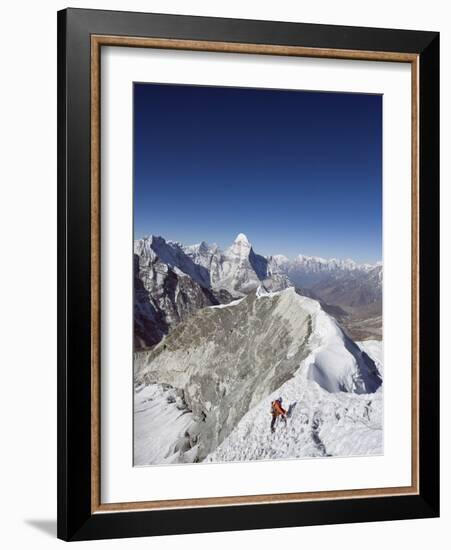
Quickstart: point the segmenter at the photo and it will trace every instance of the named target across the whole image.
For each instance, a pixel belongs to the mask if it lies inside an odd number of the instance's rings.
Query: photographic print
[[[134,373],[134,466],[309,458],[383,455],[382,192],[382,95],[312,91],[137,83],[133,87],[134,130],[133,143],[134,167]]]

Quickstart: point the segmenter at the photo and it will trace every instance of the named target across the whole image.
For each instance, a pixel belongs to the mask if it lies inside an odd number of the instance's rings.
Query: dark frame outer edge
[[[66,387],[65,364],[66,342],[66,302],[65,298],[66,278],[66,192],[65,185],[66,163],[66,95],[65,67],[66,47],[66,12],[58,12],[57,47],[57,88],[57,156],[58,160],[57,175],[58,182],[57,191],[57,252],[58,258],[57,291],[58,295],[57,306],[58,323],[57,328],[57,340],[58,344],[57,355],[58,370],[57,375],[57,391],[58,395],[57,412],[57,448],[58,452],[57,471],[57,517],[57,537],[67,539],[67,500],[68,496],[66,474],[68,468],[67,461],[66,443],[68,435],[66,423],[66,402],[65,397]]]
[[[420,367],[420,409],[420,494],[439,516],[440,425],[439,420],[440,401],[439,380],[440,370],[439,343],[439,312],[440,308],[439,291],[440,278],[439,265],[440,243],[439,209],[440,117],[439,65],[440,55],[439,48],[440,38],[438,32],[434,38],[420,56],[420,149],[419,160],[420,244],[420,274],[419,278],[420,292]]]

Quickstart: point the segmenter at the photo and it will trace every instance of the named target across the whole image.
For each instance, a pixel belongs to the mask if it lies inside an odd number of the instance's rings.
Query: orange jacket
[[[278,417],[279,415],[283,415],[283,417],[286,413],[286,410],[280,405],[279,401],[273,401],[272,404],[271,411],[273,416]]]

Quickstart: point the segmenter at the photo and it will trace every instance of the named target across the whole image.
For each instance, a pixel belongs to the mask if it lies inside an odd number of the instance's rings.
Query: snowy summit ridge
[[[164,415],[153,432],[146,431],[141,423],[142,416],[136,416],[135,434],[139,442],[135,460],[137,464],[237,460],[283,457],[288,444],[291,456],[327,456],[331,454],[361,454],[381,451],[381,400],[378,392],[381,385],[380,373],[374,361],[344,334],[334,319],[324,312],[317,301],[300,295],[292,288],[274,292],[265,291],[261,287],[256,291],[228,305],[204,308],[173,329],[164,341],[142,356],[135,368],[135,385],[139,393],[135,405],[140,412],[150,407],[169,406],[162,401],[148,403],[147,391],[166,393],[170,403],[167,414],[172,423],[166,427]],[[289,432],[273,435],[269,429],[270,401],[281,394],[290,408]],[[358,434],[349,431],[362,415],[366,416]],[[190,414],[177,415],[181,420],[174,424],[176,408]],[[155,438],[158,432],[160,455],[156,456]],[[165,388],[176,388],[171,397]]]
[[[234,243],[242,243],[246,245],[250,246],[250,243],[247,237],[244,233],[239,233],[235,239]]]

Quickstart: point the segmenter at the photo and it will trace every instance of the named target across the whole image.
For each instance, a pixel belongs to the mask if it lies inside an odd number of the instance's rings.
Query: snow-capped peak
[[[242,233],[239,233],[235,239],[234,243],[238,243],[251,246],[250,245],[250,243],[246,235]]]
[[[244,234],[240,232],[230,247],[227,249],[226,254],[229,257],[245,259],[248,259],[252,249],[252,245]]]

